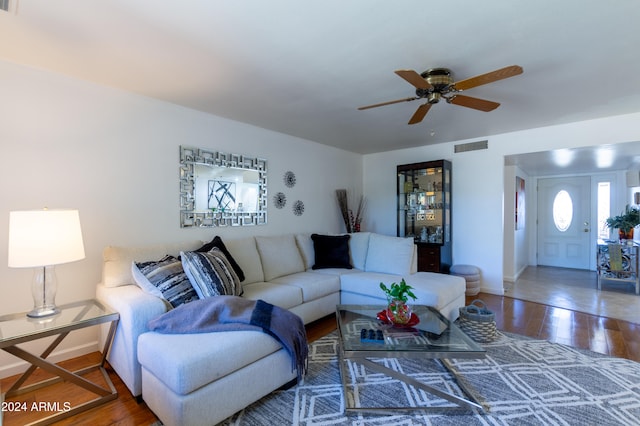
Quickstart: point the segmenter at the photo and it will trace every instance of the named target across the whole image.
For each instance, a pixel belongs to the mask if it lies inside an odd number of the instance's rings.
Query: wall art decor
[[[284,175],[284,182],[287,187],[290,188],[294,187],[296,183],[296,178],[295,174],[291,171],[287,171]]]
[[[525,224],[525,215],[526,211],[525,198],[525,180],[517,175],[516,178],[515,203],[515,230],[523,229]]]
[[[283,192],[279,192],[274,195],[273,200],[274,204],[276,208],[281,209],[285,207],[286,203],[286,196]]]
[[[293,211],[294,215],[299,216],[301,216],[304,212],[304,204],[302,201],[298,200],[293,204]]]
[[[223,211],[232,210],[237,208],[236,203],[236,183],[218,180],[208,180],[208,208]]]

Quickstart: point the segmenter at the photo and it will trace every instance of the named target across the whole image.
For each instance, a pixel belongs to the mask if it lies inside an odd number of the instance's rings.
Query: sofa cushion
[[[375,233],[370,235],[368,248],[364,270],[368,272],[379,272],[406,276],[411,273],[411,266],[414,249],[414,242],[412,238],[403,238],[380,235]]]
[[[349,243],[350,248],[351,262],[353,266],[357,269],[361,270],[365,270],[365,266],[371,232],[359,232],[357,233],[351,233],[350,235],[351,237]]]
[[[399,283],[402,278],[400,275],[393,275],[377,272],[362,272],[358,273],[341,275],[341,290],[344,292],[348,292],[361,294],[381,299],[382,305],[386,299],[386,296],[379,286],[380,282],[384,282],[388,287],[391,283],[395,282]]]
[[[166,256],[159,261],[141,262],[132,262],[131,267],[132,274],[136,283],[142,290],[165,300],[173,307],[198,299],[198,295],[194,289],[183,269],[181,261],[173,256]]]
[[[413,303],[430,306],[440,309],[448,305],[464,294],[466,287],[465,280],[461,277],[429,272],[419,272],[404,277],[407,284],[413,287],[413,292],[418,298],[414,301],[409,298],[409,304]],[[380,304],[386,304],[386,296],[379,286],[380,281],[388,286],[394,282],[399,283],[403,276],[386,274],[374,272],[360,272],[362,273],[346,274],[341,276],[341,288],[343,293],[353,293],[372,297],[380,300]]]
[[[283,348],[274,338],[260,331],[230,331],[218,333],[174,334],[163,334],[152,332],[141,334],[138,343],[138,355],[140,363],[168,387],[180,395],[185,395],[271,354]]]
[[[297,306],[303,303],[302,291],[299,287],[263,282],[258,282],[250,284],[244,284],[243,287],[244,290],[243,297],[248,299],[255,300],[261,299],[267,302],[285,309],[289,309]]]
[[[338,293],[340,290],[340,277],[335,275],[327,274],[322,274],[314,272],[300,272],[273,279],[271,282],[279,285],[296,287],[301,289],[303,302],[308,302],[314,300],[332,293]]]
[[[249,237],[245,238],[226,240],[226,246],[243,271],[245,276],[243,284],[247,284],[264,281],[264,275],[261,263],[260,255],[259,255],[254,237]]]
[[[280,236],[256,237],[256,243],[260,257],[264,274],[264,281],[270,281],[275,278],[304,271],[304,264],[299,250],[297,246],[293,235],[284,235]]]
[[[198,249],[202,244],[201,239],[187,242],[174,244],[168,244],[152,245],[144,247],[132,247],[110,246],[106,247],[103,251],[103,269],[102,284],[108,287],[114,287],[131,284],[135,283],[132,273],[131,265],[134,261],[139,262],[156,261],[166,255],[172,255],[177,257],[180,251],[189,251]]]
[[[466,283],[463,277],[430,272],[418,272],[404,278],[407,284],[413,287],[413,291],[417,298],[417,303],[435,307],[440,310],[455,300],[466,292]]]
[[[200,299],[221,295],[231,295],[238,296],[242,294],[242,287],[239,279],[229,261],[221,250],[215,247],[208,252],[181,252],[181,258],[184,271]]]
[[[212,241],[204,245],[197,250],[199,252],[209,252],[214,248],[218,248],[224,255],[236,274],[240,281],[244,281],[245,277],[244,273],[242,269],[233,257],[227,248],[222,240],[219,236],[215,236]]]
[[[315,260],[312,269],[340,268],[349,269],[353,269],[350,260],[349,243],[350,235],[326,235],[312,234],[311,237],[314,247]]]
[[[314,273],[330,275],[340,276],[348,274],[359,273],[363,272],[360,270],[355,269],[333,268],[326,268],[322,269],[318,269],[313,271]]]
[[[315,261],[314,244],[311,238],[311,234],[307,233],[304,233],[295,235],[296,243],[301,254],[303,261],[305,270],[311,269]]]

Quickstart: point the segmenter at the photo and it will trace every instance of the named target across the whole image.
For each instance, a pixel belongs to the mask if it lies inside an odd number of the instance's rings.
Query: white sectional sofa
[[[202,245],[201,240],[183,244],[137,248],[107,247],[104,251],[103,280],[97,287],[97,298],[120,313],[120,319],[108,361],[135,397],[140,395],[165,425],[210,425],[215,424],[276,389],[295,379],[289,356],[276,340],[264,333],[246,331],[179,335],[162,334],[149,331],[146,323],[170,309],[170,305],[158,297],[145,292],[135,284],[131,271],[132,262],[157,260],[167,254],[177,255],[182,251],[194,251]],[[399,282],[403,278],[412,286],[418,299],[412,303],[433,306],[451,320],[457,319],[459,307],[464,306],[466,284],[462,277],[416,271],[416,251],[412,240],[371,233],[353,233],[348,240],[348,268],[313,268],[326,261],[323,255],[315,252],[311,234],[253,237],[225,240],[224,244],[244,273],[242,298],[260,299],[291,311],[300,316],[305,324],[334,313],[337,304],[386,304],[384,294],[379,287],[379,283]]]

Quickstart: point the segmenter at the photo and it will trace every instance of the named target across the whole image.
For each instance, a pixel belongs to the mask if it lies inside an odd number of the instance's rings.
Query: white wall
[[[480,136],[475,139],[374,154],[364,155],[364,184],[368,205],[366,224],[369,230],[391,235],[395,235],[396,211],[395,167],[399,164],[441,159],[452,160],[452,218],[453,262],[477,265],[482,271],[482,291],[503,295],[504,187],[504,156],[560,148],[570,148],[636,141],[640,140],[640,128],[637,124],[640,119],[640,113],[626,115],[490,136]],[[454,154],[454,144],[489,139],[488,149]]]
[[[113,89],[6,62],[0,61],[0,183],[2,198],[0,210],[0,315],[32,309],[32,301],[29,288],[32,271],[7,267],[8,216],[11,210],[50,208],[79,208],[87,259],[57,267],[59,286],[57,300],[59,304],[93,297],[101,275],[102,250],[107,245],[139,245],[197,239],[210,240],[216,233],[226,239],[256,234],[266,235],[299,232],[338,232],[344,229],[335,198],[335,188],[346,188],[362,192],[362,155],[348,152]],[[180,144],[263,157],[268,160],[268,225],[258,227],[206,229],[183,229],[179,227],[178,165]],[[89,332],[62,346],[63,350],[82,345],[95,349],[95,333]],[[284,210],[273,208],[272,196],[279,191],[285,192],[288,201]],[[297,183],[292,189],[284,186],[283,175],[289,169],[296,174]],[[297,199],[304,201],[305,209],[303,216],[295,216],[290,208]],[[0,357],[0,372],[17,359],[3,353]]]
[[[514,282],[529,264],[529,243],[531,234],[531,230],[535,224],[535,212],[533,209],[534,205],[531,200],[535,194],[535,187],[534,182],[527,173],[515,166],[505,166],[504,185],[504,236],[503,253],[504,255],[503,280]],[[519,229],[515,229],[515,200],[516,176],[525,180],[525,216],[524,214],[525,222]]]

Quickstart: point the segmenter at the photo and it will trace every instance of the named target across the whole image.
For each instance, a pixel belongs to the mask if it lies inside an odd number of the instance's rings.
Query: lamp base
[[[27,313],[27,317],[32,318],[40,318],[52,316],[60,312],[56,307],[55,302],[55,298],[57,286],[57,280],[55,272],[55,268],[52,264],[35,270],[31,288],[34,303],[33,310]]]
[[[33,310],[27,313],[27,317],[32,318],[41,318],[50,316],[55,315],[60,313],[59,309],[58,309],[54,306],[44,306],[42,307],[34,308]]]

